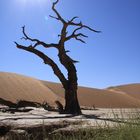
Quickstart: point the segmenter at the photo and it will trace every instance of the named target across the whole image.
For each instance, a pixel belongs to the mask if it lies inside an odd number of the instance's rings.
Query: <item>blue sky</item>
[[[78,79],[79,85],[100,88],[104,88],[110,86],[132,83],[140,83],[140,11],[140,0],[68,0],[61,0],[57,7],[58,11],[62,14],[65,19],[68,19],[74,16],[79,16],[84,23],[97,30],[101,30],[103,32],[99,34],[83,30],[83,32],[90,37],[86,40],[87,44],[82,44],[73,40],[67,44],[67,48],[72,52],[69,53],[72,58],[81,61],[76,65],[78,73]],[[57,42],[58,38],[57,36],[60,32],[61,24],[53,19],[49,18],[49,15],[54,13],[51,10],[51,5],[52,1],[48,0],[0,0],[0,49],[1,47],[0,56],[0,71],[12,72],[34,77],[40,79],[57,82],[59,81],[52,71],[48,66],[43,64],[41,60],[32,54],[26,52],[15,47],[14,41],[24,44],[28,44],[27,42],[19,40],[22,36],[21,27],[26,24],[26,30],[29,35],[34,38],[38,38],[49,43],[53,42]],[[50,49],[47,50],[40,48],[44,51],[58,62],[57,57],[57,53],[55,49],[50,50]],[[66,74],[65,68],[61,67],[65,73]]]

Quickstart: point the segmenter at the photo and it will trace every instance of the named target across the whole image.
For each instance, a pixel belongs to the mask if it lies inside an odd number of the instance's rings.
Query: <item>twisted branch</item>
[[[99,33],[100,31],[95,30],[88,26],[83,24],[82,22],[76,23],[75,24],[75,19],[79,18],[76,16],[67,21],[64,20],[64,19],[55,8],[59,1],[60,0],[56,0],[56,2],[53,2],[52,9],[56,15],[57,16],[51,16],[50,14],[50,17],[55,19],[59,21],[63,24],[61,31],[61,34],[58,36],[60,37],[59,42],[58,44],[53,43],[49,44],[46,43],[37,39],[32,38],[27,35],[25,31],[25,26],[22,27],[23,36],[22,39],[27,40],[28,40],[34,43],[34,45],[24,46],[19,44],[15,42],[17,48],[22,49],[29,52],[33,53],[40,57],[42,60],[43,58],[44,63],[47,64],[52,67],[53,71],[63,84],[67,83],[67,80],[55,62],[50,58],[46,55],[40,51],[35,48],[40,45],[46,48],[48,48],[52,47],[57,48],[58,52],[59,59],[62,65],[67,69],[68,73],[68,79],[73,77],[73,73],[75,73],[75,79],[73,78],[76,82],[77,81],[76,70],[74,63],[79,62],[70,58],[70,57],[65,53],[70,52],[65,50],[65,43],[66,41],[70,41],[71,39],[75,39],[80,42],[85,43],[85,42],[81,37],[87,38],[88,36],[84,34],[79,32],[80,31],[83,29],[87,29],[93,32]],[[72,31],[71,35],[68,36],[68,33],[67,28],[70,26],[76,27],[77,28]]]
[[[46,48],[54,47],[57,48],[58,46],[58,44],[50,43],[52,44],[47,44],[44,42],[37,39],[33,39],[26,34],[25,29],[25,25],[24,27],[23,25],[22,30],[24,37],[23,37],[20,39],[28,40],[32,42],[36,42],[35,43],[32,47],[34,48],[40,45],[41,45]]]
[[[69,21],[67,22],[69,23],[73,22],[73,21],[78,18],[80,17],[76,16],[74,17]]]
[[[50,17],[55,19],[61,21],[63,25],[61,32],[61,33],[62,34],[58,35],[60,37],[59,44],[61,44],[61,46],[63,46],[65,42],[71,40],[71,39],[75,39],[83,43],[85,43],[85,41],[80,37],[87,37],[85,38],[89,37],[87,36],[82,33],[76,33],[76,32],[81,30],[82,29],[87,29],[93,32],[100,33],[100,31],[98,31],[88,26],[83,24],[82,22],[76,23],[75,24],[74,20],[80,17],[76,16],[72,18],[66,22],[59,13],[56,9],[57,8],[55,8],[59,1],[60,0],[56,0],[56,2],[54,2],[52,6],[52,10],[55,12],[56,16],[57,17],[53,16],[50,15]],[[72,33],[70,36],[67,36],[67,29],[69,26],[73,26],[73,27],[77,26],[77,27]]]
[[[55,13],[57,17],[51,16],[51,15],[49,16],[55,19],[60,20],[63,24],[66,23],[66,22],[55,8],[55,7],[59,1],[60,0],[56,0],[56,2],[53,2],[52,9]]]
[[[44,62],[44,63],[49,65],[53,70],[55,75],[59,78],[62,83],[62,84],[66,86],[65,84],[67,83],[67,80],[57,65],[54,61],[42,52],[36,49],[32,46],[31,45],[27,47],[22,45],[19,45],[16,41],[15,43],[17,48],[30,52],[36,55],[41,58]]]

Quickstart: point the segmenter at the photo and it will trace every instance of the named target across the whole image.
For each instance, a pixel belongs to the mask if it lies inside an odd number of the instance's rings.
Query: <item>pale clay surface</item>
[[[68,117],[71,115],[59,114],[56,112],[49,112],[45,110],[42,108],[33,108],[33,110],[26,113],[17,113],[13,114],[9,113],[4,113],[0,112],[0,123],[4,123],[9,124],[16,127],[21,127],[25,126],[26,127],[30,127],[43,124],[46,125],[63,121],[81,121],[83,122],[81,126],[80,124],[80,127],[96,127],[100,126],[104,127],[107,123],[109,126],[113,126],[119,123],[115,120],[121,120],[122,117],[124,122],[124,120],[132,119],[131,118],[136,116],[137,113],[140,113],[140,109],[106,109],[100,108],[97,110],[82,110],[83,115],[78,116]]]

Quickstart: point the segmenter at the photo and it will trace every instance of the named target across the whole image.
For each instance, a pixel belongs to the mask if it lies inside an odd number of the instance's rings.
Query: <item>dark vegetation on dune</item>
[[[42,104],[34,102],[21,100],[19,101],[16,102],[18,103],[14,103],[10,101],[5,100],[1,98],[0,99],[0,105],[4,105],[5,107],[2,106],[0,109],[1,112],[8,112],[12,113],[19,112],[27,112],[33,110],[31,109],[27,109],[24,107],[44,107],[47,111],[47,102],[46,104]]]
[[[35,108],[41,107],[48,111],[56,111],[60,113],[61,115],[63,112],[63,106],[59,101],[55,101],[56,105],[56,107],[50,105],[46,102],[41,103],[43,104],[40,103],[28,101],[22,100],[20,100],[15,103],[14,103],[10,101],[5,100],[0,98],[0,105],[4,105],[5,107],[2,106],[0,109],[1,112],[8,112],[12,113],[19,112],[28,112],[34,109],[30,108],[24,108],[27,107],[37,107]]]
[[[4,99],[0,98],[0,104],[3,105],[11,107],[16,107],[16,104],[10,101],[8,101]]]

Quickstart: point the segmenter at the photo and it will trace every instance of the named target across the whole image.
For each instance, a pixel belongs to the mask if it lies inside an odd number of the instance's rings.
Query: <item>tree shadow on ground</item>
[[[84,118],[88,119],[92,119],[99,120],[107,122],[108,120],[108,122],[121,123],[129,124],[136,125],[140,125],[140,123],[137,123],[136,121],[136,123],[132,121],[129,120],[128,122],[128,119],[124,119],[123,117],[123,119],[119,118],[102,118],[101,116],[97,115],[90,114],[86,115],[88,114],[83,114]]]
[[[68,114],[61,114],[61,115],[59,114],[55,116],[51,115],[53,116],[40,115],[36,114],[29,114],[33,116],[29,117],[23,117],[25,116],[21,117],[23,116],[19,117],[20,116],[16,117],[15,115],[13,119],[13,117],[9,117],[2,119],[0,119],[1,123],[3,121],[9,120],[13,120],[13,121],[25,119],[25,120],[30,119],[34,120],[36,119],[40,120],[53,119],[65,119],[69,118],[73,120],[87,119],[88,121],[88,119],[92,120],[92,119],[96,121],[97,120],[99,120],[107,122],[121,123],[132,124],[140,125],[140,124],[132,122],[133,121],[127,121],[129,120],[122,118],[124,119],[118,118],[104,118],[100,116],[102,115],[88,114],[81,114],[80,116]],[[34,116],[36,117],[33,117]]]

